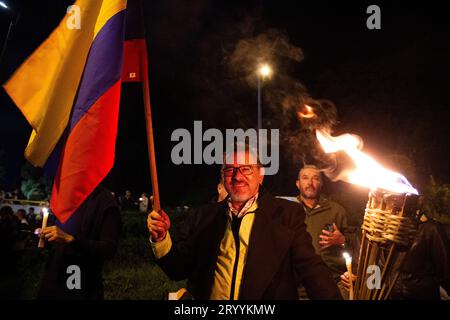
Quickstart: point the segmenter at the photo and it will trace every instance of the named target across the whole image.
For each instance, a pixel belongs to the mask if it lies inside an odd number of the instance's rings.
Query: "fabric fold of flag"
[[[125,9],[127,1],[101,1],[79,0],[74,4],[80,8],[81,29],[69,29],[67,23],[71,16],[67,14],[56,29],[52,33],[16,71],[3,87],[21,111],[33,129],[28,145],[25,151],[25,156],[30,163],[37,167],[42,167],[51,153],[65,129],[69,120],[70,114],[84,68],[89,50],[93,40],[106,22],[117,11]]]
[[[119,5],[110,11],[110,17],[99,31],[91,45],[70,120],[68,137],[62,152],[57,174],[54,181],[50,205],[60,221],[64,223],[75,211],[106,176],[113,166],[114,160],[120,100],[125,14],[124,7]]]

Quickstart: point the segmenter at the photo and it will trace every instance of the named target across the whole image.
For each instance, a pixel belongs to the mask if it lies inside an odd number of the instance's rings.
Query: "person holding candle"
[[[55,225],[43,227],[42,233],[51,248],[39,293],[39,299],[90,300],[103,299],[102,269],[105,261],[113,257],[117,249],[121,226],[120,212],[115,199],[107,189],[98,186],[89,196],[71,217],[63,224],[56,221]],[[71,275],[72,266],[78,267],[80,272],[80,288],[75,288],[68,286],[68,280]]]

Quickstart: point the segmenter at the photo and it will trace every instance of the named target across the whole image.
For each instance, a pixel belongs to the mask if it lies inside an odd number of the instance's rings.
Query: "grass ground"
[[[114,258],[106,264],[104,269],[105,299],[139,299],[143,300],[162,299],[166,299],[168,292],[177,290],[185,285],[184,281],[178,282],[174,282],[169,279],[154,262],[148,238],[148,232],[146,226],[146,215],[138,212],[122,212],[123,224],[123,233],[117,254]],[[173,213],[170,214],[174,225],[179,221],[180,216]]]

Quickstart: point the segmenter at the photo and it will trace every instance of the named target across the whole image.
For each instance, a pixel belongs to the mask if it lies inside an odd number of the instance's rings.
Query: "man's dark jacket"
[[[450,294],[450,252],[449,241],[443,225],[433,219],[429,219],[425,222],[420,222],[417,234],[413,243],[406,255],[402,265],[401,264],[399,277],[393,289],[391,299],[398,300],[440,300],[440,285]]]
[[[297,290],[300,282],[304,285],[311,299],[343,299],[329,270],[320,257],[316,255],[304,222],[305,214],[303,208],[297,204],[285,200],[272,197],[266,193],[260,195],[250,238],[246,263],[244,267],[239,299],[243,300],[250,299],[254,300],[265,299],[298,299]],[[226,212],[228,208],[226,200],[218,203],[206,205],[191,213],[183,224],[179,235],[168,254],[157,261],[159,265],[171,279],[176,280],[188,279],[188,290],[196,300],[204,300],[209,299],[214,279],[214,275],[220,243],[224,235],[227,221]]]

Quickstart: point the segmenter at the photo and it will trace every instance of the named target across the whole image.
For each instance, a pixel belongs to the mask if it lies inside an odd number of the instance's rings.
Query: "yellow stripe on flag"
[[[126,9],[127,1],[125,0],[103,0],[103,2],[95,27],[94,36],[98,35],[97,34],[103,27],[108,20],[117,13],[121,11]]]
[[[80,8],[81,29],[68,29],[66,20],[71,19],[71,14],[67,14],[56,29],[52,33],[15,72],[12,76],[4,85],[6,91],[24,115],[33,129],[28,145],[25,151],[25,156],[34,166],[42,167],[45,163],[65,129],[67,125],[72,107],[89,51],[91,45],[95,37],[109,19],[117,13],[126,8],[126,0],[77,0],[74,4]]]

